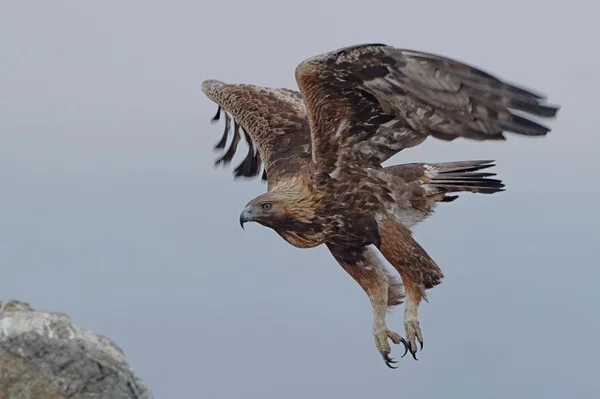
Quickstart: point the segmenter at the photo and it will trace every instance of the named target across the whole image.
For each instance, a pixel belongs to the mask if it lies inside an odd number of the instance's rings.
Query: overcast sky
[[[309,397],[374,398],[597,398],[600,388],[598,376],[600,276],[598,257],[600,186],[598,182],[600,59],[598,49],[597,5],[590,1],[507,0],[491,4],[476,0],[332,2],[304,0],[285,7],[281,1],[54,1],[0,2],[0,297],[27,301],[37,308],[66,312],[81,326],[109,336],[123,349],[134,368],[159,398],[305,398]],[[325,248],[296,250],[270,230],[254,224],[241,231],[237,217],[246,202],[267,189],[261,181],[232,181],[232,169],[213,169],[213,146],[224,128],[209,123],[217,108],[202,94],[199,83],[208,78],[295,89],[294,68],[303,59],[332,49],[364,42],[378,42],[451,56],[543,93],[563,107],[550,135],[540,140],[511,136],[506,143],[442,142],[432,139],[391,159],[386,164],[481,159],[497,159],[496,171],[509,191],[491,196],[465,194],[452,204],[441,204],[434,216],[415,229],[415,236],[441,267],[446,277],[421,307],[420,318],[426,345],[417,362],[405,356],[396,371],[386,368],[372,342],[370,301],[356,283],[340,268]],[[402,306],[388,318],[389,327],[403,334]]]

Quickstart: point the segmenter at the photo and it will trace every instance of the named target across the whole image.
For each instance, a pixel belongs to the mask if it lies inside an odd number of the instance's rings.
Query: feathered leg
[[[404,356],[408,350],[408,345],[405,339],[398,334],[388,329],[386,322],[386,312],[388,307],[401,303],[404,296],[401,285],[388,274],[374,252],[367,247],[359,248],[350,248],[327,245],[331,252],[341,266],[363,289],[369,297],[372,306],[373,318],[373,334],[377,349],[388,367],[395,368],[392,364],[397,362],[389,356],[391,349],[388,339],[397,344],[403,343],[405,348]]]
[[[406,299],[404,319],[404,324],[411,354],[416,360],[416,340],[423,348],[423,339],[418,319],[418,310],[421,300],[425,298],[425,290],[432,288],[441,282],[443,275],[436,263],[432,260],[426,252],[413,238],[409,230],[390,216],[386,215],[379,220],[380,241],[379,249],[384,256],[400,274],[406,291]]]

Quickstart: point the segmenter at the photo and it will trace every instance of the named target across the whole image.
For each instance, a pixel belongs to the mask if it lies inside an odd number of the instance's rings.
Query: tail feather
[[[447,162],[433,164],[434,167],[437,168],[440,174],[449,174],[459,172],[473,172],[492,167],[496,166],[493,160],[475,160],[471,161]]]
[[[438,202],[452,202],[458,198],[460,196],[456,195],[444,195],[444,197]]]
[[[489,194],[504,191],[504,185],[501,180],[493,178],[497,174],[482,170],[495,166],[492,160],[474,160],[469,161],[434,163],[413,163],[390,166],[384,168],[385,172],[400,179],[407,184],[419,184],[424,190],[423,196],[433,199],[437,202],[451,202],[459,197],[455,195],[446,195],[450,193],[467,192]]]
[[[440,163],[425,167],[430,178],[428,185],[445,193],[465,191],[476,193],[483,193],[487,194],[504,191],[504,185],[501,180],[490,178],[497,175],[493,173],[477,171],[495,166],[491,160],[479,160],[477,161],[471,161]]]

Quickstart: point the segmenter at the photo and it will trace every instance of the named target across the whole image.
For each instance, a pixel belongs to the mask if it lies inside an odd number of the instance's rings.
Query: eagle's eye
[[[272,204],[267,202],[268,203],[263,203],[261,206],[263,210],[268,211],[272,208]]]

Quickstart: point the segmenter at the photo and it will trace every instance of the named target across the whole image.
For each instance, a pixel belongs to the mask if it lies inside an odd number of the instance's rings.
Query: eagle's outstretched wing
[[[233,116],[233,135],[230,146],[224,155],[216,161],[217,165],[221,163],[226,165],[232,160],[243,133],[249,148],[246,158],[234,171],[234,177],[253,177],[259,174],[262,162],[265,166],[263,177],[269,184],[286,175],[301,173],[310,163],[310,149],[311,141],[308,120],[300,93],[286,89],[267,88],[248,84],[229,84],[214,80],[207,80],[202,83],[201,88],[205,95],[220,106],[213,120],[219,120],[222,110],[225,115],[225,131],[221,139],[216,145],[215,149],[224,149],[231,131],[231,118],[228,113]]]
[[[301,62],[296,69],[296,79],[304,99],[311,128],[313,161],[325,170],[333,170],[338,162],[353,161],[368,165],[378,165],[402,149],[418,145],[430,135],[443,140],[452,140],[458,137],[480,140],[504,140],[504,131],[533,136],[546,134],[550,129],[513,112],[527,113],[541,117],[555,117],[559,107],[545,105],[545,98],[502,81],[476,68],[448,58],[416,51],[404,50],[380,44],[367,44],[348,47],[313,57]]]

